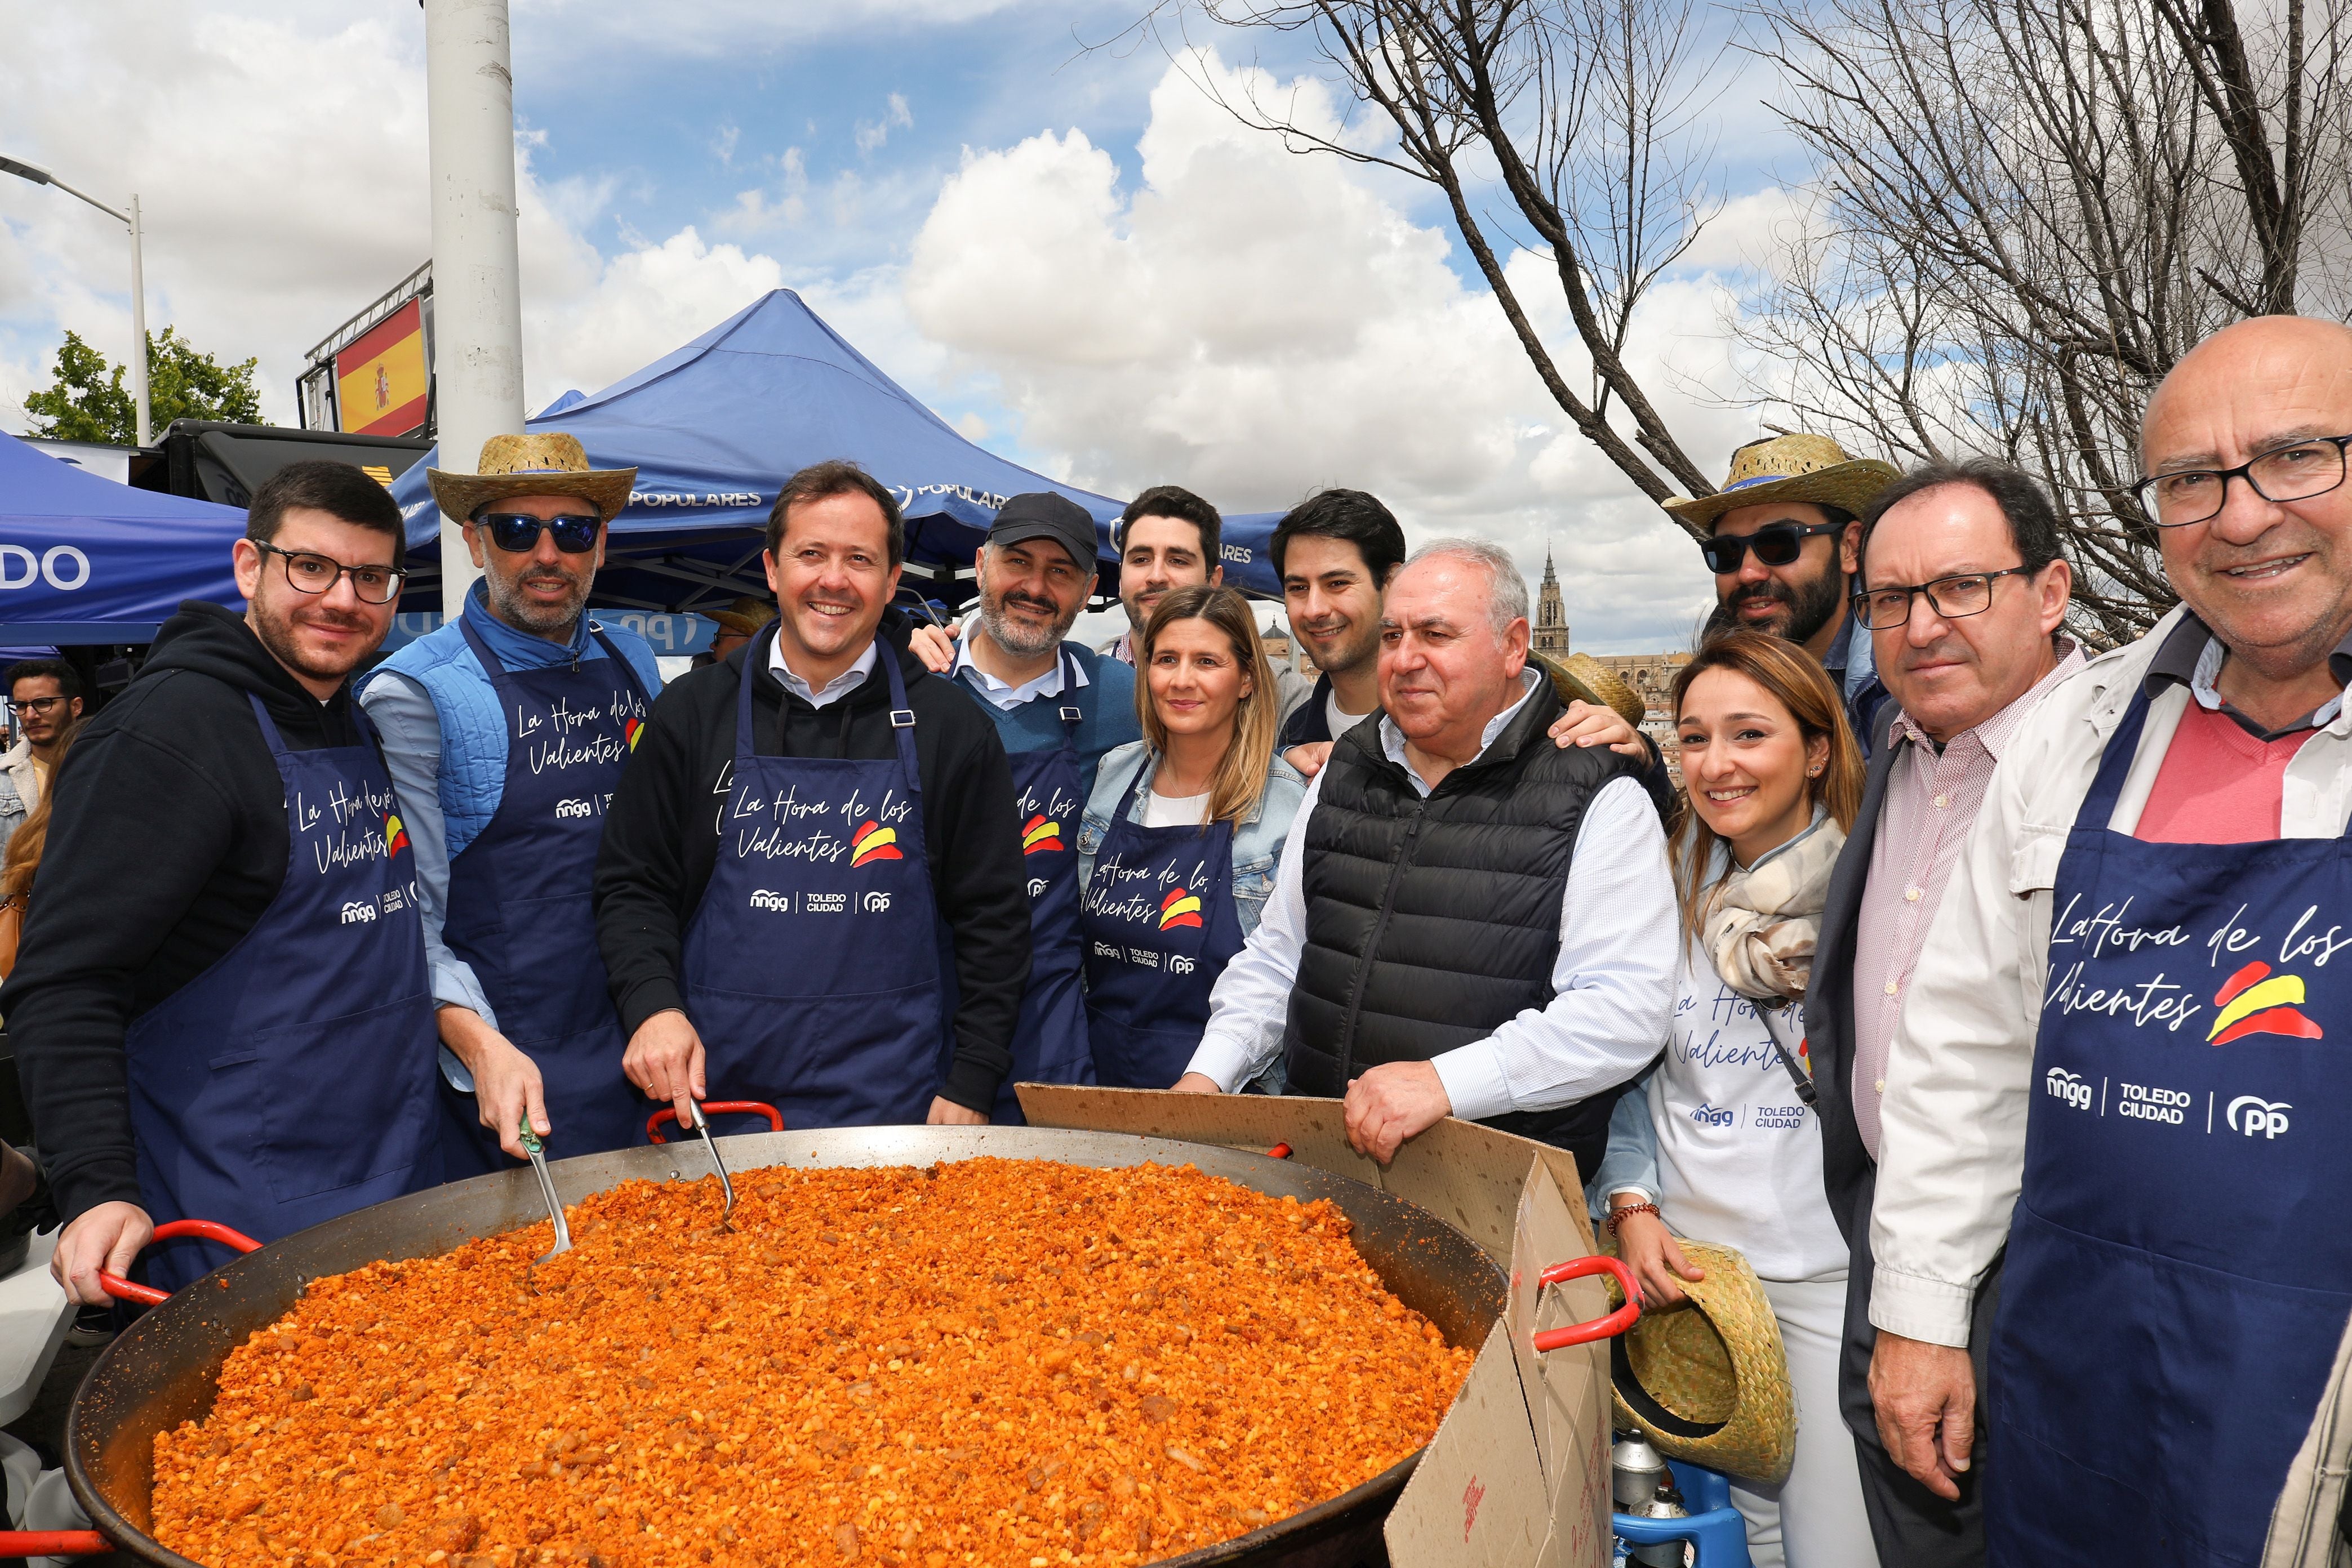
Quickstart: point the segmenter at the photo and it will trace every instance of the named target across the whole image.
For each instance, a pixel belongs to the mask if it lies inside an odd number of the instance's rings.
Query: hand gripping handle
[[[764,1103],[746,1101],[706,1101],[699,1103],[704,1113],[747,1113],[762,1115],[769,1121],[772,1132],[784,1131],[783,1116],[774,1106]],[[658,1130],[664,1124],[677,1124],[677,1116],[675,1106],[667,1106],[650,1116],[646,1124],[648,1137],[653,1144],[661,1145],[667,1142]]]
[[[1625,1294],[1625,1304],[1603,1317],[1587,1322],[1538,1332],[1533,1337],[1533,1348],[1540,1353],[1610,1338],[1629,1331],[1639,1319],[1642,1308],[1640,1287],[1632,1271],[1617,1258],[1595,1255],[1577,1259],[1546,1268],[1538,1277],[1542,1286],[1607,1272],[1614,1277]]]
[[[166,1222],[155,1228],[152,1240],[157,1242],[191,1236],[215,1241],[246,1254],[257,1249],[262,1244],[225,1225],[203,1219],[182,1219]],[[169,1292],[132,1281],[102,1270],[99,1277],[101,1288],[115,1299],[136,1301],[152,1307],[168,1300]],[[102,1545],[89,1550],[106,1550]],[[46,1554],[66,1554],[61,1552]]]

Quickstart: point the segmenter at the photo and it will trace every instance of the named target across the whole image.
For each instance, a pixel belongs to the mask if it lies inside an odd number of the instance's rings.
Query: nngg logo
[[[584,799],[567,799],[558,801],[554,813],[557,819],[585,819],[593,816],[593,806],[591,800]]]
[[[750,908],[782,913],[791,913],[791,894],[759,888],[751,894],[748,902]]]
[[[2062,1068],[2053,1067],[2045,1076],[2045,1089],[2049,1094],[2079,1110],[2088,1109],[2092,1098],[2091,1086],[2071,1072]]]
[[[2226,1108],[2225,1120],[2230,1128],[2246,1137],[2261,1135],[2267,1141],[2284,1134],[2290,1125],[2286,1113],[2293,1108],[2286,1103],[2269,1103],[2256,1096],[2247,1095],[2233,1099]]]
[[[378,918],[378,906],[372,902],[346,902],[341,907],[341,923],[346,925],[356,923],[373,922]]]
[[[1713,1126],[1728,1126],[1735,1121],[1735,1115],[1732,1110],[1714,1107],[1703,1103],[1692,1113],[1691,1119],[1699,1124]]]

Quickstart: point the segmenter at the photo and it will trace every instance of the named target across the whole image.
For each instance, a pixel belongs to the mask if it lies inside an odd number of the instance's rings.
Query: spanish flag
[[[396,813],[387,815],[384,830],[387,860],[411,846],[410,841],[401,820]]]
[[[1059,852],[1065,848],[1058,821],[1049,821],[1039,814],[1032,816],[1023,827],[1023,844],[1024,856],[1040,852]]]
[[[898,847],[896,831],[869,820],[852,834],[853,868],[881,860],[903,860],[903,852]]]
[[[630,717],[625,721],[625,745],[633,752],[643,732],[644,720],[636,717]]]
[[[2213,999],[2220,1009],[2208,1033],[2209,1044],[2225,1045],[2254,1034],[2272,1034],[2315,1040],[2325,1037],[2321,1027],[2296,1009],[2307,999],[2305,983],[2299,976],[2272,975],[2268,965],[2259,960],[2247,964],[2226,980]]]
[[[425,423],[429,375],[419,301],[412,299],[334,357],[340,428],[347,433],[399,436],[419,429]]]
[[[1160,929],[1166,930],[1176,927],[1202,927],[1201,901],[1181,885],[1171,891],[1162,901]]]

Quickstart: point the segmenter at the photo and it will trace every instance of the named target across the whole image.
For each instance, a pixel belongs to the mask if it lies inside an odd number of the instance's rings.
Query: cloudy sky
[[[1238,512],[1284,507],[1324,484],[1374,490],[1421,536],[1474,530],[1509,543],[1533,579],[1554,550],[1580,648],[1626,653],[1685,644],[1711,592],[1695,549],[1569,428],[1527,365],[1427,188],[1378,170],[1290,153],[1208,101],[1194,78],[1276,89],[1336,127],[1339,111],[1297,39],[1192,30],[1191,57],[1122,33],[1143,0],[711,0],[662,6],[608,0],[514,0],[529,406],[617,380],[777,287],[793,287],[869,357],[985,445],[1040,470],[1114,495],[1173,479]],[[413,0],[243,5],[132,0],[100,7],[0,0],[0,148],[104,199],[142,198],[151,329],[171,324],[225,361],[257,355],[267,417],[294,423],[292,382],[306,350],[428,254],[422,11]],[[1632,353],[1701,464],[1716,471],[1766,415],[1722,402],[1739,383],[1721,324],[1740,269],[1766,252],[1787,157],[1748,80],[1729,79],[1717,100],[1730,208],[1639,320]],[[127,246],[117,225],[58,193],[0,178],[0,428],[17,432],[68,328],[119,361],[128,342]],[[1527,298],[1563,316],[1526,255]],[[1556,346],[1570,340],[1564,319],[1542,319]]]

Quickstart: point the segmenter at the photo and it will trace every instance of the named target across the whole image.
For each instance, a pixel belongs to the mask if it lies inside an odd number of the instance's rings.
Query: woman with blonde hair
[[[38,800],[8,839],[4,854],[0,852],[0,979],[14,970],[38,866],[44,853],[55,790],[45,788]],[[54,783],[66,755],[87,721],[76,717],[64,727],[56,738],[48,778]]]
[[[1086,811],[1079,846],[1089,1038],[1098,1082],[1107,1086],[1168,1088],[1182,1074],[1207,1023],[1213,984],[1254,928],[1272,887],[1278,857],[1306,789],[1304,777],[1276,755],[1280,696],[1247,599],[1231,588],[1193,585],[1166,593],[1150,614],[1138,645],[1136,695],[1143,738],[1105,754]]]
[[[1757,1568],[1867,1568],[1875,1563],[1853,1444],[1841,1418],[1837,1385],[1849,1250],[1828,1205],[1801,1007],[1831,873],[1861,801],[1864,765],[1832,681],[1797,643],[1740,630],[1710,640],[1678,674],[1672,691],[1686,796],[1669,838],[1685,941],[1664,1055],[1612,1117],[1609,1152],[1590,1188],[1652,1309],[1669,1310],[1685,1298],[1678,1283],[1703,1278],[1676,1244],[1682,1236],[1741,1251],[1763,1285],[1780,1326],[1799,1415],[1794,1467],[1780,1486],[1734,1479]]]

